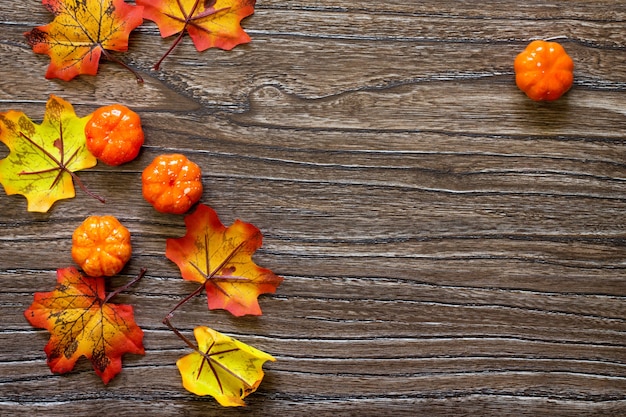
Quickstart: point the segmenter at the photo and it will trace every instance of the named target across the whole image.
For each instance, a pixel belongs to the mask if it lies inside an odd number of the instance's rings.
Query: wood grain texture
[[[139,159],[115,169],[101,164],[78,175],[108,202],[104,205],[82,194],[57,203],[47,214],[27,213],[24,197],[0,195],[0,416],[66,415],[157,416],[236,415],[578,415],[619,416],[626,412],[626,3],[611,1],[390,1],[381,3],[328,0],[258,1],[255,14],[243,22],[253,42],[230,51],[197,52],[186,38],[157,72],[150,68],[173,41],[160,38],[156,26],[148,21],[131,35],[130,52],[117,55],[141,73],[146,83],[137,85],[133,76],[115,64],[103,61],[97,77],[82,76],[70,82],[43,79],[49,58],[32,53],[22,33],[52,19],[38,0],[0,4],[0,111],[21,110],[39,121],[50,93],[70,101],[81,116],[102,105],[121,102],[141,115],[147,140]],[[274,355],[278,360],[265,366],[266,378],[244,409],[223,409],[211,398],[197,397],[183,390],[174,361],[189,351],[160,321],[196,285],[182,281],[174,264],[164,257],[165,239],[185,234],[183,216],[157,214],[141,197],[140,172],[158,153],[183,152],[202,167],[205,190],[202,201],[214,207],[226,225],[238,218],[260,227],[265,240],[254,261],[286,278],[276,294],[261,297],[263,316],[235,318],[221,311],[207,312],[205,298],[195,298],[177,313],[173,322],[188,336],[195,325],[208,325]],[[112,285],[121,285],[145,266],[149,272],[138,285],[115,299],[134,306],[138,323],[145,331],[146,356],[125,356],[123,372],[105,387],[85,360],[70,375],[51,375],[42,352],[49,334],[31,327],[22,316],[35,292],[53,289],[56,268],[69,266],[72,230],[89,214],[114,214],[133,234],[134,258]],[[530,39],[558,36],[576,64],[574,88],[552,104],[530,102],[514,85],[512,61]]]

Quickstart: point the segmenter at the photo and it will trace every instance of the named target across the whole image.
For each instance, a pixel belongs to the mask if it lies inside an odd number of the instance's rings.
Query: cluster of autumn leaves
[[[172,45],[154,67],[158,69],[162,61],[181,41],[186,32],[199,52],[213,47],[229,50],[240,44],[249,42],[250,38],[240,26],[241,19],[253,14],[256,0],[136,0],[136,5],[129,4],[122,0],[42,0],[43,4],[56,17],[50,24],[38,27],[25,34],[34,52],[49,55],[51,60],[45,78],[57,78],[68,81],[81,74],[96,75],[101,56],[118,63],[134,73],[139,81],[143,81],[138,73],[112,55],[110,51],[127,52],[130,33],[143,23],[144,19],[155,21],[163,38],[178,34]]]
[[[223,406],[244,406],[243,398],[257,389],[263,377],[262,364],[275,360],[272,356],[207,327],[199,326],[194,329],[195,343],[178,331],[171,321],[176,310],[191,298],[206,292],[209,309],[224,309],[236,316],[262,314],[257,299],[260,294],[275,292],[282,278],[252,262],[252,255],[262,245],[262,234],[254,225],[237,220],[229,227],[223,226],[214,210],[203,204],[198,204],[195,212],[185,217],[186,236],[166,240],[165,256],[177,265],[183,279],[198,283],[198,288],[175,306],[162,321],[194,351],[177,361],[184,388],[198,395],[212,395]],[[47,329],[51,335],[45,351],[50,369],[56,373],[70,372],[81,355],[87,357],[105,384],[121,371],[123,354],[144,354],[143,331],[135,322],[132,306],[110,303],[111,299],[140,280],[146,271],[122,287],[107,293],[107,278],[119,274],[132,256],[130,232],[113,216],[89,216],[74,232],[72,239],[72,258],[80,268],[70,267],[57,269],[57,285],[54,291],[35,293],[33,304],[23,314],[33,326]],[[163,37],[179,35],[155,67],[177,46],[186,32],[191,37],[198,51],[213,47],[228,49],[250,40],[239,22],[254,11],[255,0],[136,0],[136,6],[117,0],[43,0],[43,4],[55,15],[54,21],[24,34],[35,52],[49,55],[51,60],[46,77],[70,80],[80,74],[96,75],[101,55],[131,69],[111,55],[108,51],[127,51],[129,34],[146,19],[156,22]],[[47,212],[57,200],[74,197],[74,183],[93,197],[104,200],[85,186],[75,172],[95,166],[98,160],[114,167],[133,160],[145,141],[139,115],[122,105],[105,106],[82,118],[77,117],[70,103],[51,95],[42,123],[37,125],[21,111],[0,112],[0,139],[11,151],[0,163],[0,180],[7,194],[21,194],[26,197],[29,211]],[[184,214],[200,200],[203,191],[200,167],[180,154],[159,155],[142,173],[142,195],[156,210],[165,213]],[[573,61],[556,42],[534,41],[515,59],[516,84],[533,100],[556,100],[572,86]]]
[[[173,307],[163,322],[193,351],[177,361],[184,388],[198,395],[211,395],[223,406],[244,406],[243,399],[257,389],[264,375],[262,367],[265,362],[275,360],[272,356],[207,327],[199,326],[194,329],[195,344],[171,324],[175,311],[192,298],[206,291],[208,309],[224,309],[237,316],[262,314],[258,301],[258,295],[275,292],[282,278],[252,262],[252,255],[262,245],[262,234],[254,225],[237,220],[229,227],[224,226],[213,209],[199,202],[203,191],[200,167],[181,154],[158,155],[142,172],[142,195],[158,212],[185,214],[196,204],[196,210],[185,217],[186,236],[166,240],[165,256],[177,265],[183,279],[198,283],[198,288]],[[64,373],[71,371],[80,357],[87,357],[105,385],[121,371],[123,354],[145,354],[142,329],[135,323],[133,306],[112,303],[110,299],[132,286],[146,274],[145,269],[123,287],[107,292],[109,278],[120,273],[132,256],[131,233],[114,216],[89,216],[72,234],[72,258],[77,266],[57,269],[57,285],[53,291],[35,293],[33,302],[23,314],[32,325],[50,331],[50,338],[44,349],[51,372]],[[136,0],[136,6],[118,0],[43,0],[43,4],[55,15],[54,21],[24,34],[35,52],[47,54],[52,59],[45,77],[69,80],[80,74],[96,74],[101,55],[128,68],[107,51],[127,51],[129,33],[147,19],[156,21],[163,37],[180,34],[159,63],[188,33],[199,51],[212,47],[228,49],[250,40],[239,24],[243,18],[253,13],[255,0]],[[98,161],[115,166],[134,160],[144,143],[144,134],[139,116],[121,104],[102,107],[82,118],[77,116],[69,102],[53,95],[48,100],[42,124],[36,124],[23,112],[12,110],[0,114],[0,139],[9,149],[9,155],[0,162],[0,180],[7,194],[20,194],[26,197],[29,211],[47,212],[57,200],[75,197],[74,182],[88,194],[104,203],[104,199],[87,188],[74,172],[95,166]]]
[[[167,239],[165,255],[179,267],[182,278],[200,284],[197,289],[173,308],[162,321],[194,351],[177,361],[184,387],[197,395],[212,395],[224,406],[244,405],[243,398],[256,390],[263,377],[262,364],[274,357],[207,327],[199,326],[194,331],[197,343],[193,343],[171,324],[175,310],[194,296],[206,292],[209,309],[224,309],[236,316],[262,314],[257,299],[262,293],[273,293],[283,280],[270,270],[256,266],[251,256],[262,245],[262,234],[254,225],[237,220],[229,227],[223,226],[214,210],[203,204],[198,204],[194,212],[185,217],[187,234],[180,238]],[[70,372],[81,355],[90,359],[97,374],[107,383],[121,370],[121,359],[125,353],[144,354],[143,331],[135,324],[132,306],[111,304],[113,297],[142,278],[145,269],[129,284],[107,294],[107,278],[119,274],[132,256],[131,233],[114,216],[89,216],[72,234],[72,258],[80,268],[70,267],[57,269],[57,287],[51,292],[36,293],[32,304],[25,312],[25,317],[34,326],[46,329],[52,334],[44,350],[51,370],[56,373]],[[20,193],[27,197],[29,211],[46,211],[59,199],[74,196],[73,180],[81,181],[73,171],[91,164],[95,157],[90,151],[94,146],[100,160],[110,165],[117,165],[133,160],[145,140],[138,115],[122,105],[106,106],[83,118],[77,117],[70,103],[56,96],[50,96],[43,121],[39,126],[19,111],[0,112],[0,140],[10,148],[9,156],[0,162],[0,181],[8,194]],[[198,166],[181,154],[164,154],[156,157],[142,172],[143,197],[159,212],[185,214],[202,196],[201,170]]]

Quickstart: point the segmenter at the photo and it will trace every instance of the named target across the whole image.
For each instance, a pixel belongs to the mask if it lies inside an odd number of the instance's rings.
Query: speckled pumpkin
[[[552,101],[557,99],[570,89],[573,83],[573,76],[574,62],[559,43],[538,40],[530,43],[526,49],[517,56],[514,62],[514,68],[516,76],[516,85],[530,98],[536,101]]]
[[[182,214],[188,211],[192,205],[199,201],[203,191],[201,179],[201,170],[198,165],[191,161],[185,156],[181,154],[163,154],[155,158],[144,170],[142,174],[142,193],[144,198],[158,211],[163,213]]]

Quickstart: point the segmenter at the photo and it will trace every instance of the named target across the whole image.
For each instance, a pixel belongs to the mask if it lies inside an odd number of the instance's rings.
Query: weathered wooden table
[[[0,195],[0,415],[110,415],[115,416],[242,415],[626,415],[626,3],[618,1],[417,1],[357,2],[344,0],[258,1],[255,14],[242,23],[253,41],[229,52],[213,50],[198,54],[187,37],[157,72],[151,67],[174,39],[162,39],[151,21],[131,33],[129,53],[116,55],[143,75],[143,85],[118,65],[103,61],[97,76],[81,76],[70,82],[43,79],[50,59],[33,53],[22,34],[53,19],[38,0],[0,4],[0,111],[20,110],[40,122],[50,93],[70,101],[80,117],[105,104],[122,103],[141,114],[147,141],[138,159],[117,169],[100,164],[78,176],[108,200],[104,205],[78,190],[76,198],[57,202],[47,214],[28,213],[24,197]],[[260,297],[263,316],[236,318],[223,311],[207,311],[204,296],[192,300],[177,313],[176,324],[189,337],[195,325],[207,325],[274,355],[259,390],[247,398],[247,408],[223,409],[210,397],[198,397],[184,390],[174,362],[190,350],[160,322],[171,308],[194,288],[164,256],[165,239],[185,234],[183,216],[158,214],[141,196],[140,172],[157,154],[182,152],[203,167],[204,203],[213,207],[226,225],[238,218],[260,227],[265,241],[254,260],[285,278],[277,293]],[[112,284],[121,285],[146,266],[146,278],[114,301],[134,305],[137,322],[145,331],[146,356],[126,355],[122,372],[105,387],[85,359],[68,375],[52,375],[42,352],[49,333],[32,328],[22,315],[36,292],[53,290],[56,269],[71,265],[71,231],[90,214],[114,214],[132,231],[134,258]],[[549,104],[531,102],[513,83],[512,61],[531,39],[558,37],[576,63],[574,88],[559,101]]]

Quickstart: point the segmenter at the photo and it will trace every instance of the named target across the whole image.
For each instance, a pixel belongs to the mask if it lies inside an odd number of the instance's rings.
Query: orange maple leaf
[[[185,217],[187,233],[184,237],[175,239],[166,239],[166,257],[178,265],[183,279],[202,283],[206,291],[209,309],[225,309],[237,316],[262,314],[257,298],[261,294],[274,292],[283,279],[268,269],[257,266],[252,260],[252,255],[262,244],[262,234],[254,225],[237,220],[229,227],[224,226],[213,209],[201,203],[195,212]]]
[[[161,63],[178,44],[187,31],[198,51],[203,51],[212,47],[229,50],[240,44],[249,42],[250,38],[244,31],[240,25],[241,20],[254,13],[255,0],[137,0],[136,3],[144,7],[143,17],[156,23],[163,38],[179,33],[179,35],[170,48],[153,68],[158,69]]]
[[[105,279],[101,277],[95,278],[83,276],[76,268],[70,267],[57,270],[57,287],[51,292],[35,293],[33,304],[23,313],[32,326],[47,329],[52,335],[44,349],[50,369],[55,373],[66,373],[72,370],[77,360],[82,356],[90,359],[96,372],[106,384],[121,371],[122,363],[121,358],[124,353],[144,354],[143,340],[143,332],[134,321],[133,308],[129,305],[119,305],[108,303],[109,299],[141,278],[143,272],[131,283],[105,297]]]
[[[35,53],[50,55],[51,61],[46,74],[46,78],[59,78],[67,82],[79,74],[96,75],[100,58],[103,53],[106,58],[119,64],[134,73],[138,81],[142,81],[138,74],[125,64],[112,56],[107,51],[126,51],[128,47],[128,39],[130,32],[142,23],[143,8],[127,4],[122,0],[43,0],[43,5],[56,16],[51,24],[38,27],[24,34]]]

